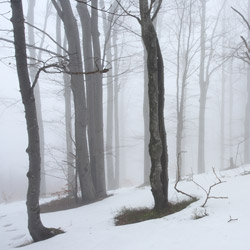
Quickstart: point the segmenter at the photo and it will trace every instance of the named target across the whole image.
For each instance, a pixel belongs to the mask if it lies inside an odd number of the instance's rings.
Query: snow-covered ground
[[[49,227],[61,227],[66,233],[44,241],[28,245],[21,249],[34,250],[119,250],[186,250],[250,250],[250,175],[246,174],[250,171],[250,166],[217,173],[221,180],[226,182],[213,188],[212,196],[227,196],[229,199],[210,199],[206,206],[207,216],[200,219],[193,219],[193,215],[203,211],[200,207],[204,201],[205,193],[191,181],[184,181],[179,184],[179,188],[202,198],[184,210],[166,217],[162,218],[124,226],[114,226],[113,218],[122,207],[141,207],[154,205],[149,187],[143,188],[128,188],[115,191],[113,196],[99,202],[75,209],[41,215],[43,223]],[[27,219],[25,201],[6,204],[0,204],[0,250],[7,250],[31,241],[27,228]],[[194,176],[194,180],[206,188],[217,181],[212,172],[204,175]],[[183,200],[183,196],[176,193],[173,188],[174,182],[170,182],[170,199],[174,201]],[[229,222],[230,218],[235,220]]]

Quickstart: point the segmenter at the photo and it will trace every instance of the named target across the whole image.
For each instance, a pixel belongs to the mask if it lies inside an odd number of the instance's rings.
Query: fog
[[[241,50],[245,51],[240,35],[247,37],[247,28],[241,17],[229,7],[234,6],[238,11],[247,16],[247,2],[242,0],[238,1],[228,0],[225,4],[226,30],[222,30],[222,15],[220,15],[216,34],[216,46],[210,49],[208,41],[206,51],[215,50],[211,65],[219,65],[223,52],[229,58],[224,64],[225,91],[224,110],[225,114],[224,133],[224,151],[223,166],[221,166],[221,145],[222,69],[222,65],[215,70],[211,76],[207,96],[205,123],[205,155],[206,171],[211,171],[212,168],[221,169],[229,168],[231,156],[237,166],[244,164],[244,146],[248,138],[244,131],[244,122],[246,117],[247,89],[247,63],[239,58],[240,49],[238,54],[233,52],[241,45]],[[140,27],[137,21],[132,17],[127,16],[121,26],[117,41],[119,53],[119,87],[120,151],[120,186],[134,186],[143,184],[144,152],[143,98],[144,78],[143,48],[140,33]],[[13,45],[0,39],[0,71],[1,75],[0,96],[0,157],[1,161],[0,170],[0,202],[8,202],[13,200],[25,198],[27,186],[28,156],[25,151],[27,147],[27,135],[24,109],[21,100],[15,66]],[[62,75],[41,73],[39,83],[41,93],[42,107],[45,135],[45,169],[47,195],[66,189],[65,163],[66,155],[64,108],[64,97]],[[176,74],[178,22],[176,2],[183,2],[170,0],[164,3],[157,20],[157,29],[165,65],[165,119],[167,136],[169,160],[169,171],[171,179],[175,177],[177,164],[176,155],[176,134],[177,126],[176,103]],[[197,8],[193,13],[194,23],[192,38],[194,57],[192,61],[193,72],[188,79],[185,95],[185,106],[184,127],[182,137],[182,162],[184,174],[189,175],[197,172],[199,124],[199,64],[200,50],[199,46],[200,18],[201,9]],[[0,3],[0,38],[13,39],[12,26],[10,21],[11,13],[10,3]],[[206,35],[209,40],[223,1],[209,0],[207,6],[207,24]],[[35,25],[42,30],[46,11],[46,1],[37,1],[35,8]],[[55,29],[56,13],[52,5],[46,32],[55,39]],[[104,133],[106,141],[107,86],[105,74],[104,79],[103,91]],[[99,17],[99,28],[101,35],[101,46],[103,50],[105,40],[102,25],[102,16],[100,12]],[[46,36],[45,48],[56,52],[56,45]],[[36,45],[39,45],[42,34],[37,29],[35,33]],[[24,13],[27,14],[27,1],[23,1]],[[137,7],[130,6],[136,15],[138,11]],[[217,38],[225,35],[225,40]],[[105,3],[110,7],[110,0]],[[73,7],[76,1],[71,1]],[[233,110],[230,116],[230,106]],[[230,84],[232,93],[230,98]],[[183,38],[183,46],[186,38]]]

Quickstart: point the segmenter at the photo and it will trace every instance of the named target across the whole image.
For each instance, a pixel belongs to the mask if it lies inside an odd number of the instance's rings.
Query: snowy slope
[[[204,201],[204,192],[193,183],[189,181],[184,181],[178,186],[183,190],[199,196],[201,200],[192,204],[183,211],[163,218],[124,226],[114,226],[113,217],[121,207],[133,207],[152,206],[153,202],[152,196],[149,188],[128,188],[115,191],[114,195],[102,201],[76,209],[41,215],[43,223],[49,227],[61,227],[66,233],[45,241],[25,246],[23,250],[68,250],[72,249],[77,250],[145,250],[149,249],[162,250],[225,250],[250,250],[250,239],[249,235],[250,229],[250,175],[241,175],[246,171],[250,171],[250,167],[246,167],[228,171],[224,171],[218,174],[225,183],[215,187],[211,195],[218,196],[227,196],[229,199],[212,199],[207,202],[206,211],[210,215],[196,221],[191,217]],[[31,241],[27,228],[27,219],[25,201],[7,204],[0,204],[0,250],[7,250]],[[196,182],[207,188],[216,181],[215,176],[211,173],[193,177]],[[170,188],[170,198],[174,201],[184,199],[182,195],[176,194],[171,183]],[[230,217],[237,220],[229,222]]]

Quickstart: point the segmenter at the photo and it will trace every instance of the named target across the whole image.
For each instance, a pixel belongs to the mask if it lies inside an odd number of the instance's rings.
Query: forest
[[[186,234],[185,227],[192,227],[198,231],[199,242],[194,249],[200,249],[203,241],[207,249],[236,249],[240,240],[242,250],[248,245],[245,235],[250,223],[246,208],[239,204],[243,199],[250,205],[248,189],[250,165],[250,0],[137,0],[49,0],[45,1],[27,0],[0,0],[0,70],[2,77],[0,88],[0,159],[0,218],[1,234],[6,234],[11,226],[21,233],[6,237],[0,248],[19,247],[42,249],[58,243],[58,249],[68,249],[67,239],[73,240],[75,249],[81,249],[81,244],[86,241],[86,249],[167,249],[191,249],[195,242],[185,247],[193,232],[188,232],[182,240],[177,240],[179,233]],[[206,237],[215,237],[221,230],[226,230],[221,242],[210,243]],[[142,245],[144,235],[149,235],[152,229],[156,234]],[[133,243],[124,242],[120,234],[125,234]],[[216,222],[219,226],[213,233],[210,229]],[[207,222],[207,229],[202,227],[202,222]],[[163,239],[166,232],[170,240]],[[90,236],[98,237],[98,243]],[[87,237],[81,240],[81,233]],[[33,241],[41,245],[33,246]]]

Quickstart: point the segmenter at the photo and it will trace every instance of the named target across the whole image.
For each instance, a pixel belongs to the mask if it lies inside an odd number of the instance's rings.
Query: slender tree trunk
[[[205,171],[205,116],[206,100],[207,88],[206,86],[207,84],[205,80],[205,29],[206,7],[206,0],[201,0],[202,7],[201,22],[200,43],[201,52],[200,55],[200,70],[199,75],[200,93],[199,114],[199,127],[198,148],[198,173],[204,173]]]
[[[149,109],[148,90],[148,81],[147,62],[147,52],[145,47],[143,43],[144,51],[144,89],[143,108],[144,130],[144,183],[145,185],[149,185],[150,181],[149,179],[150,173],[150,164],[149,145],[150,138],[149,129]]]
[[[97,195],[101,197],[106,196],[106,186],[105,171],[104,148],[104,143],[103,120],[103,79],[101,73],[94,74],[95,88],[95,101],[96,99],[95,108],[95,121],[96,125],[95,129],[96,139],[96,152],[97,156],[96,160],[97,164],[96,173],[96,189]],[[98,0],[92,0],[91,3],[93,7],[91,9],[91,24],[93,48],[94,62],[94,70],[102,69],[101,53],[100,38],[99,26],[98,21],[98,11],[97,13],[98,5]]]
[[[113,65],[114,71],[114,122],[115,146],[115,187],[119,189],[120,183],[120,139],[119,118],[119,89],[118,68],[118,48],[117,44],[118,36],[118,26],[116,23],[114,26],[113,34],[112,39],[113,37],[114,57],[114,61]]]
[[[26,46],[24,28],[24,20],[22,4],[22,0],[11,0],[12,16],[11,22],[12,20],[14,31],[14,41],[17,70],[22,100],[24,105],[28,136],[28,147],[26,151],[29,157],[29,170],[27,174],[28,180],[27,204],[28,220],[28,225],[29,231],[34,241],[40,241],[52,237],[56,234],[56,230],[49,229],[44,227],[41,221],[40,216],[39,196],[40,192],[40,178],[41,164],[40,149],[39,130],[36,110],[35,97],[30,82],[27,64]]]
[[[247,101],[245,110],[245,114],[244,135],[245,139],[244,148],[244,162],[245,164],[249,164],[250,162],[250,125],[250,67],[247,63]],[[250,22],[250,0],[248,0],[248,22]],[[248,40],[250,40],[250,31],[248,31]]]
[[[40,95],[40,89],[39,84],[36,84],[36,86],[34,90],[34,93],[36,101],[37,117],[39,126],[40,148],[41,156],[41,184],[40,190],[41,196],[45,196],[46,194],[46,181],[45,174],[44,153],[44,130],[42,116],[41,100]],[[29,68],[31,80],[34,81],[35,77],[37,71],[35,67],[36,62],[36,58],[37,58],[35,49],[33,49],[29,47],[30,63],[29,61],[30,66]],[[31,24],[34,24],[34,12],[36,1],[36,0],[29,1],[31,0],[29,0],[27,17],[27,21]],[[35,44],[35,40],[34,29],[32,26],[28,25],[28,40],[29,44]]]
[[[89,162],[89,156],[88,151],[86,130],[87,126],[87,114],[86,105],[85,90],[83,74],[80,73],[83,72],[81,50],[80,45],[79,34],[77,25],[69,0],[60,0],[62,10],[60,10],[58,5],[53,0],[53,3],[57,8],[58,13],[62,19],[64,25],[69,47],[69,69],[71,73],[71,87],[73,94],[74,99],[75,119],[75,132],[76,154],[76,169],[78,173],[80,184],[81,191],[82,195],[82,199],[90,201],[95,200],[96,196],[95,189],[93,184]]]
[[[166,139],[166,135],[164,123],[164,91],[163,62],[160,51],[160,47],[158,41],[156,32],[151,19],[147,0],[139,0],[140,7],[141,21],[140,21],[142,32],[142,38],[147,51],[148,59],[147,58],[148,80],[149,107],[150,113],[150,136],[149,151],[151,159],[151,166],[150,181],[155,204],[155,209],[159,210],[167,206],[168,202],[168,173],[167,169],[168,163]]]
[[[107,115],[106,138],[106,163],[107,171],[108,189],[111,190],[115,188],[115,180],[114,161],[113,136],[114,114],[114,98],[113,75],[113,71],[111,68],[107,74]],[[105,44],[104,53],[107,62],[111,64],[112,63],[111,42],[111,36],[112,14],[114,11],[114,5],[111,11],[111,12],[112,13],[107,16],[104,12],[102,13],[103,17],[103,26],[105,37]],[[104,3],[102,0],[102,5],[104,5]]]
[[[71,123],[72,119],[71,104],[71,95],[70,76],[64,72],[63,76],[64,88],[64,92],[65,114],[65,123],[66,145],[66,151],[67,173],[67,179],[68,195],[70,196],[74,196],[77,201],[77,195],[75,179],[74,162],[72,136],[72,127]],[[62,45],[61,28],[61,20],[59,16],[57,14],[56,23],[56,40],[59,45]],[[58,45],[57,47],[57,53],[58,55],[62,55],[62,50]],[[64,38],[63,47],[66,48],[67,46],[67,40],[65,36]],[[65,51],[63,55],[64,56],[66,57]],[[61,58],[58,59],[61,60]]]

